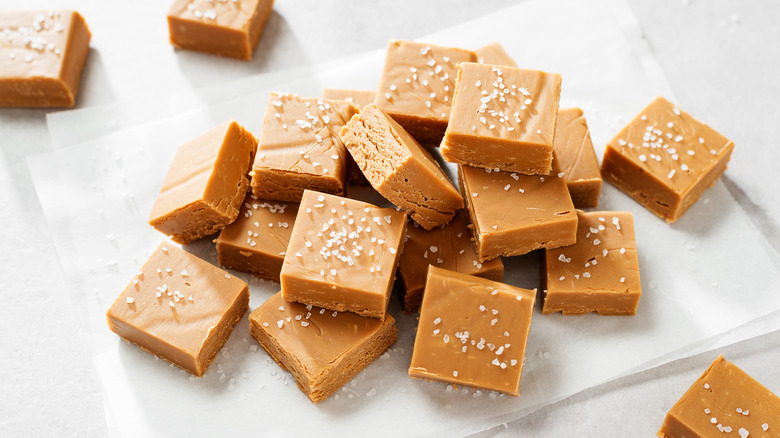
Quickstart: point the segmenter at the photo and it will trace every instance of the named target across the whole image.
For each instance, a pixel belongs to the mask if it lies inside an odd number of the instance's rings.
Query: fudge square
[[[406,229],[406,214],[391,208],[380,208],[368,203],[307,190],[304,194],[286,253],[281,273],[281,286],[284,299],[338,311],[350,311],[365,316],[385,318],[388,303]]]
[[[285,301],[281,293],[277,293],[250,314],[250,332],[267,352],[281,367],[290,371],[296,380],[298,387],[312,402],[317,403],[325,399],[371,363],[395,342],[397,331],[393,317],[389,315],[383,320],[363,317],[348,312],[342,313]]]
[[[156,229],[170,236],[174,241],[184,244],[214,233],[232,222],[237,218],[241,204],[249,187],[248,173],[256,151],[257,141],[252,134],[234,121],[228,121],[184,144],[178,149],[150,213],[149,222]]]
[[[554,140],[554,150],[556,154],[575,208],[595,208],[598,204],[598,200],[601,189],[602,179],[594,148],[589,134],[589,130],[581,109],[577,108],[568,108],[559,110],[556,123],[556,134]]]
[[[447,161],[479,167],[492,168],[527,174],[550,174],[556,118],[561,87],[561,76],[557,74],[511,67],[472,63],[461,63],[450,119],[441,147],[442,156]]]
[[[471,238],[467,216],[463,210],[459,210],[447,225],[427,231],[414,222],[408,223],[404,246],[399,263],[396,284],[399,290],[399,296],[407,313],[417,312],[422,300],[429,265],[454,271],[499,281],[503,279],[504,267],[500,257],[480,263]]]
[[[298,204],[255,199],[251,194],[248,194],[236,220],[221,231],[215,242],[219,264],[224,267],[250,273],[258,277],[271,281],[279,282],[279,277],[287,247],[298,210]]]
[[[731,436],[768,438],[780,436],[780,398],[732,363],[719,356],[673,407],[668,413],[661,428],[657,433],[658,438],[709,437]]]
[[[481,278],[430,266],[409,371],[411,377],[434,380],[493,390],[512,395],[518,395],[526,346],[534,309],[535,291],[523,289]]]
[[[385,111],[418,141],[427,146],[437,146],[441,141],[448,123],[455,86],[458,64],[462,62],[477,62],[477,56],[473,51],[407,41],[398,41],[392,40],[388,43],[384,68],[377,91],[375,103]]]
[[[577,211],[578,227],[576,244],[545,251],[542,266],[542,288],[546,291],[543,306],[543,313],[547,314],[560,311],[564,314],[580,314],[594,312],[603,315],[635,315],[641,293],[639,269],[632,213],[626,212],[607,211],[589,212]]]
[[[299,203],[304,190],[308,189],[341,195],[345,193],[347,169],[347,152],[338,135],[339,131],[358,109],[354,104],[344,101],[300,97],[296,95],[271,93],[267,105],[257,154],[252,171],[252,190],[257,198]]]
[[[575,243],[577,231],[577,216],[561,173],[554,160],[552,176],[533,176],[461,165],[458,172],[461,191],[472,223],[471,228],[479,259],[483,261],[502,256],[522,255],[537,249],[561,247]]]
[[[327,88],[323,90],[322,98],[326,99],[337,100],[342,100],[354,103],[359,109],[374,102],[375,98],[375,91],[338,89],[329,89]],[[370,184],[363,174],[351,155],[347,154],[348,168],[348,183],[354,185],[366,186]]]
[[[674,222],[719,178],[726,168],[734,146],[733,142],[681,110],[660,95],[642,111],[608,143],[601,168],[603,178],[616,186],[651,211],[668,222]]]
[[[0,37],[3,42],[2,56],[0,56],[0,107],[74,107],[79,88],[81,76],[89,50],[90,33],[83,18],[78,12],[70,10],[56,10],[52,11],[0,11]]]
[[[450,221],[457,210],[463,207],[463,199],[436,161],[418,142],[387,114],[375,105],[371,104],[365,107],[347,123],[341,132],[341,137],[353,158],[374,189],[395,205],[409,213],[414,220],[428,230],[445,224]]]
[[[170,41],[175,47],[245,60],[251,60],[253,52],[259,42],[266,23],[272,12],[273,0],[174,0],[168,14],[168,20]]]
[[[514,60],[510,57],[501,44],[497,42],[493,42],[475,50],[476,55],[477,53],[479,63],[505,66],[518,67]]]
[[[162,242],[109,309],[107,315],[109,328],[123,338],[197,376],[202,376],[248,307],[249,296],[248,285],[243,281],[175,246]]]

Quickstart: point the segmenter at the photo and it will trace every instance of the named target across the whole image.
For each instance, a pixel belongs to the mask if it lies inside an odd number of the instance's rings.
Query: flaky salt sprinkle
[[[129,304],[133,304],[135,302],[134,298],[130,297],[128,297],[127,296],[126,301]]]

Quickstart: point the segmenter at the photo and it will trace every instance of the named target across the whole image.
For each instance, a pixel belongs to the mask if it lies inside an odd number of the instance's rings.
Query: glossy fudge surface
[[[554,142],[554,150],[558,159],[561,170],[564,174],[563,178],[569,190],[575,208],[597,208],[601,188],[602,180],[598,162],[589,133],[589,129],[581,109],[577,108],[568,108],[559,110],[556,123],[556,132]]]
[[[517,67],[517,65],[513,59],[509,55],[501,44],[497,42],[493,42],[475,50],[476,55],[477,53],[479,63],[495,65]]]

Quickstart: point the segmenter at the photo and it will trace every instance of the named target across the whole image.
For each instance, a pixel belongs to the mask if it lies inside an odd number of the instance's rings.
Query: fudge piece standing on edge
[[[479,63],[503,66],[518,67],[514,60],[510,57],[501,44],[497,42],[494,42],[474,50],[477,55]]]
[[[529,174],[550,174],[551,170],[555,126],[561,87],[561,78],[559,74],[509,67],[472,63],[461,63],[450,119],[441,147],[443,159],[455,163]]]
[[[602,181],[599,166],[582,110],[578,108],[559,109],[556,125],[556,132],[554,140],[554,149],[565,181],[571,196],[575,208],[595,208],[598,204]]]
[[[675,222],[696,201],[707,188],[713,185],[726,168],[734,146],[733,142],[679,109],[670,102],[659,96],[628,124],[607,146],[601,169],[602,176],[651,211],[668,222]]]
[[[610,211],[588,212],[577,211],[578,221],[577,242],[572,245],[545,251],[541,268],[542,287],[545,292],[543,313],[547,314],[560,311],[564,314],[582,314],[594,311],[601,315],[635,315],[641,294],[641,287],[632,213],[626,212],[614,212]]]
[[[250,60],[259,42],[266,23],[272,12],[273,0],[234,0],[230,1],[196,0],[174,0],[167,17],[169,28],[170,41],[175,47],[244,60]]]
[[[669,411],[661,428],[657,433],[658,438],[708,437],[732,436],[764,438],[777,437],[780,432],[780,398],[736,366],[719,356],[673,407]]]
[[[228,121],[184,144],[178,149],[150,213],[149,222],[157,230],[170,236],[174,241],[184,244],[214,233],[232,222],[237,218],[241,204],[249,187],[248,173],[257,148],[257,141],[252,134],[234,121]]]
[[[323,98],[325,99],[349,101],[353,103],[360,108],[374,102],[376,93],[373,91],[360,90],[330,89],[323,89]],[[348,182],[353,185],[368,186],[370,184],[361,171],[350,154],[347,154],[348,168]]]
[[[533,314],[536,292],[485,279],[430,266],[409,371],[411,377],[434,380],[493,390],[512,395],[518,395],[527,341]]]
[[[458,64],[462,62],[477,62],[477,55],[472,51],[408,41],[397,41],[391,40],[388,44],[384,68],[377,91],[375,103],[386,112],[415,138],[419,142],[427,146],[437,146],[441,141],[448,123],[455,85]]]
[[[175,246],[162,243],[154,252],[107,312],[108,327],[123,338],[197,376],[202,376],[248,307],[249,298],[248,285],[243,281]]]
[[[398,268],[397,284],[400,298],[407,313],[417,312],[422,300],[429,265],[454,271],[481,277],[496,281],[502,281],[503,277],[504,267],[500,257],[480,263],[471,238],[467,215],[463,210],[459,210],[447,225],[427,231],[414,222],[408,223],[406,237]]]
[[[391,208],[381,208],[359,201],[307,190],[304,194],[293,229],[281,272],[281,286],[284,299],[338,311],[350,311],[365,316],[385,318],[395,272],[402,247],[406,226],[406,214]]]
[[[0,58],[0,107],[74,107],[78,92],[81,76],[89,50],[90,32],[83,18],[78,12],[70,10],[55,10],[53,11],[0,11],[0,35],[3,39],[3,52]]]
[[[250,314],[250,332],[267,352],[281,367],[290,371],[295,379],[299,388],[312,402],[317,403],[325,399],[377,358],[395,342],[397,331],[393,317],[389,315],[383,320],[363,317],[349,313],[342,313],[285,301],[281,293],[277,293]]]
[[[577,231],[577,215],[555,159],[553,165],[553,174],[548,176],[532,176],[459,165],[459,183],[471,221],[472,232],[479,259],[483,261],[502,256],[522,255],[537,249],[562,247],[575,243]]]
[[[347,162],[348,153],[337,134],[357,110],[355,105],[345,101],[305,98],[290,94],[271,93],[265,114],[257,154],[252,171],[252,189],[256,198],[299,203],[305,189],[340,195],[344,194],[346,186]]]
[[[258,277],[271,281],[279,282],[279,277],[287,247],[298,210],[298,203],[281,203],[274,201],[259,200],[248,194],[237,219],[221,231],[215,242],[219,264],[228,268],[250,273]]]
[[[372,103],[365,107],[348,122],[341,131],[341,138],[363,173],[374,188],[384,197],[403,210],[407,211],[414,220],[428,230],[449,222],[457,210],[463,207],[463,199],[436,161],[418,142],[387,114]]]

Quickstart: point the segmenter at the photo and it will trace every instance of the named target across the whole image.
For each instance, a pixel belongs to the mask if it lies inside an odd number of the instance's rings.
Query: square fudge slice
[[[451,162],[486,168],[493,168],[526,174],[550,174],[551,168],[555,126],[561,87],[561,78],[559,74],[510,67],[471,63],[463,63],[460,67],[450,120],[442,143],[441,152],[444,159]]]
[[[411,377],[441,381],[497,391],[512,395],[518,395],[527,341],[531,325],[536,292],[477,277],[445,270],[430,266],[409,371]]]
[[[719,356],[673,407],[669,411],[657,436],[661,438],[705,437],[733,436],[746,437],[777,437],[780,433],[780,398],[732,363]]]
[[[298,203],[283,203],[258,199],[249,194],[246,198],[237,219],[221,231],[215,242],[219,264],[227,268],[250,273],[258,277],[271,281],[279,282],[279,276],[298,210]]]
[[[478,63],[502,66],[518,67],[514,60],[510,57],[501,44],[497,42],[494,42],[474,50],[478,57]]]
[[[252,134],[234,121],[228,121],[184,144],[178,149],[150,213],[149,222],[157,230],[170,236],[174,241],[184,244],[212,234],[230,224],[237,218],[241,204],[249,187],[248,173],[256,151],[257,141]]]
[[[554,160],[552,176],[534,176],[459,165],[459,182],[471,221],[471,228],[479,259],[483,262],[500,256],[522,255],[537,249],[562,247],[575,243],[577,231],[577,216],[561,173]]]
[[[359,109],[374,102],[376,93],[374,91],[358,90],[336,89],[326,89],[323,90],[323,99],[340,100],[354,103]],[[348,164],[348,182],[353,185],[368,186],[370,184],[350,154],[347,158]]]
[[[564,174],[563,178],[569,190],[575,208],[595,208],[598,204],[598,199],[601,191],[602,179],[594,148],[589,134],[589,130],[581,109],[577,108],[559,109],[556,124],[556,134],[554,140],[554,150],[558,159],[561,170]]]
[[[228,1],[198,0],[175,0],[168,13],[168,20],[170,41],[175,47],[244,60],[251,60],[253,52],[260,40],[264,27],[272,12],[273,0],[234,0]]]
[[[307,190],[304,194],[295,223],[281,271],[281,286],[285,300],[303,303],[338,311],[349,311],[365,316],[384,318],[392,288],[392,284],[402,247],[406,226],[406,214],[391,208],[381,208],[359,201]]]
[[[248,285],[243,281],[175,246],[162,243],[154,252],[107,312],[108,327],[123,338],[197,376],[202,376],[248,307],[249,296]]]
[[[651,103],[608,143],[601,168],[603,178],[616,186],[651,211],[668,222],[675,222],[696,201],[707,188],[713,185],[726,168],[734,146],[733,142],[678,108],[662,97],[658,97]]]
[[[588,212],[577,211],[578,221],[577,242],[572,245],[545,251],[542,268],[542,286],[545,291],[543,313],[547,314],[560,311],[564,314],[580,314],[594,312],[603,315],[635,315],[641,294],[641,285],[632,213],[612,211]]]
[[[89,50],[90,33],[82,16],[77,12],[70,10],[56,10],[54,11],[0,11],[0,37],[3,49],[0,58],[0,107],[74,107],[79,88],[81,76]]]
[[[337,133],[358,109],[354,104],[344,101],[300,97],[296,95],[271,93],[266,110],[256,158],[252,169],[252,189],[256,198],[299,203],[305,189],[340,195],[345,194],[348,153]]]
[[[428,230],[448,223],[457,210],[463,207],[463,199],[439,165],[421,145],[387,114],[375,105],[371,104],[365,107],[347,123],[341,132],[341,137],[353,158],[374,189],[391,202],[408,213],[418,223]]]
[[[348,312],[342,313],[285,301],[281,293],[277,293],[249,315],[251,333],[274,360],[283,368],[291,372],[301,390],[314,404],[324,400],[377,358],[395,342],[397,331],[393,317],[388,315],[384,320],[362,317]]]
[[[397,285],[400,292],[399,296],[407,313],[413,313],[418,311],[422,300],[429,264],[441,268],[498,281],[503,279],[504,266],[500,258],[480,262],[471,239],[467,215],[460,209],[447,225],[427,231],[414,222],[408,224],[406,237],[398,268]]]
[[[375,103],[386,112],[405,129],[419,142],[427,146],[436,146],[440,143],[448,124],[455,84],[458,64],[462,62],[477,62],[477,56],[473,51],[408,41],[398,41],[392,40],[388,43],[384,68],[377,91]]]

